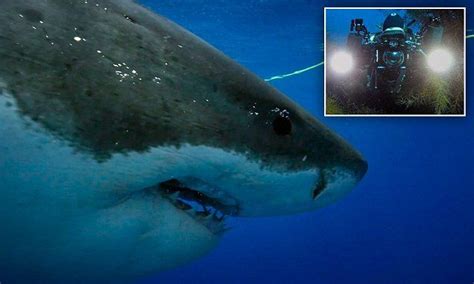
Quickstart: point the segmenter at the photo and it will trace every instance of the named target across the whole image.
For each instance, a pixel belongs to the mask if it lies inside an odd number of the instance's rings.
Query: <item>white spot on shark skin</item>
[[[153,82],[159,85],[161,84],[161,78],[155,76],[152,80]]]
[[[74,40],[77,42],[79,42],[83,39],[82,38],[77,36],[75,38],[74,36]]]

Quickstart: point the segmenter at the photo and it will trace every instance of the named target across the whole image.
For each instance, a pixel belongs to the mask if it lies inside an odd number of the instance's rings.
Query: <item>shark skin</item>
[[[123,0],[1,0],[0,5],[0,196],[2,203],[0,210],[0,280],[19,282],[92,282],[105,281],[126,282],[187,263],[206,254],[216,246],[225,230],[225,216],[268,216],[293,214],[323,207],[341,198],[353,189],[367,171],[367,163],[357,151],[283,94],[190,32],[131,1]]]

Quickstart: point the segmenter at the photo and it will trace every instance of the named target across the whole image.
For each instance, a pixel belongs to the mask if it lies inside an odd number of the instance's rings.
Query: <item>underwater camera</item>
[[[342,50],[337,50],[329,54],[329,66],[333,72],[342,76],[348,76],[357,68],[363,71],[363,79],[369,91],[393,94],[399,94],[407,76],[420,76],[424,74],[423,68],[428,68],[437,73],[447,72],[453,64],[453,57],[448,50],[441,48],[441,42],[444,31],[440,18],[432,15],[419,25],[419,32],[414,32],[410,27],[417,22],[413,20],[408,23],[397,13],[391,13],[385,20],[380,31],[373,33],[369,32],[362,19],[352,19],[347,39],[346,48]],[[431,51],[425,54],[425,49]]]

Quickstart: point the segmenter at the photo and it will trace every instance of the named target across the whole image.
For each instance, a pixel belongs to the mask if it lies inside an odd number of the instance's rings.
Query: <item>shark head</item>
[[[225,229],[224,216],[265,216],[290,214],[312,210],[331,203],[347,194],[365,174],[368,165],[359,153],[286,96],[188,31],[130,1],[62,1],[4,0],[0,12],[0,161],[4,169],[0,174],[0,185],[2,234],[0,238],[0,271],[7,275],[30,275],[56,279],[69,278],[132,277],[174,267],[204,254],[214,248]]]
[[[317,121],[309,114],[281,93],[247,72],[237,71],[231,75],[226,74],[215,83],[217,90],[213,95],[203,91],[205,99],[200,97],[195,104],[204,104],[198,112],[207,116],[188,114],[190,119],[184,124],[200,123],[200,131],[206,132],[205,141],[193,144],[181,144],[179,150],[187,159],[194,156],[193,162],[183,162],[169,179],[157,185],[165,196],[171,194],[189,205],[193,203],[213,207],[224,215],[245,216],[264,216],[292,214],[311,210],[325,206],[345,196],[361,179],[367,171],[367,163],[362,156],[342,139]]]

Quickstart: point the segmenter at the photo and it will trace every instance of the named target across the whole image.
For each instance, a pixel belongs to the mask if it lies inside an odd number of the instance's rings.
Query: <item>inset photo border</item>
[[[462,117],[466,117],[466,7],[324,7],[324,116],[329,117]]]

